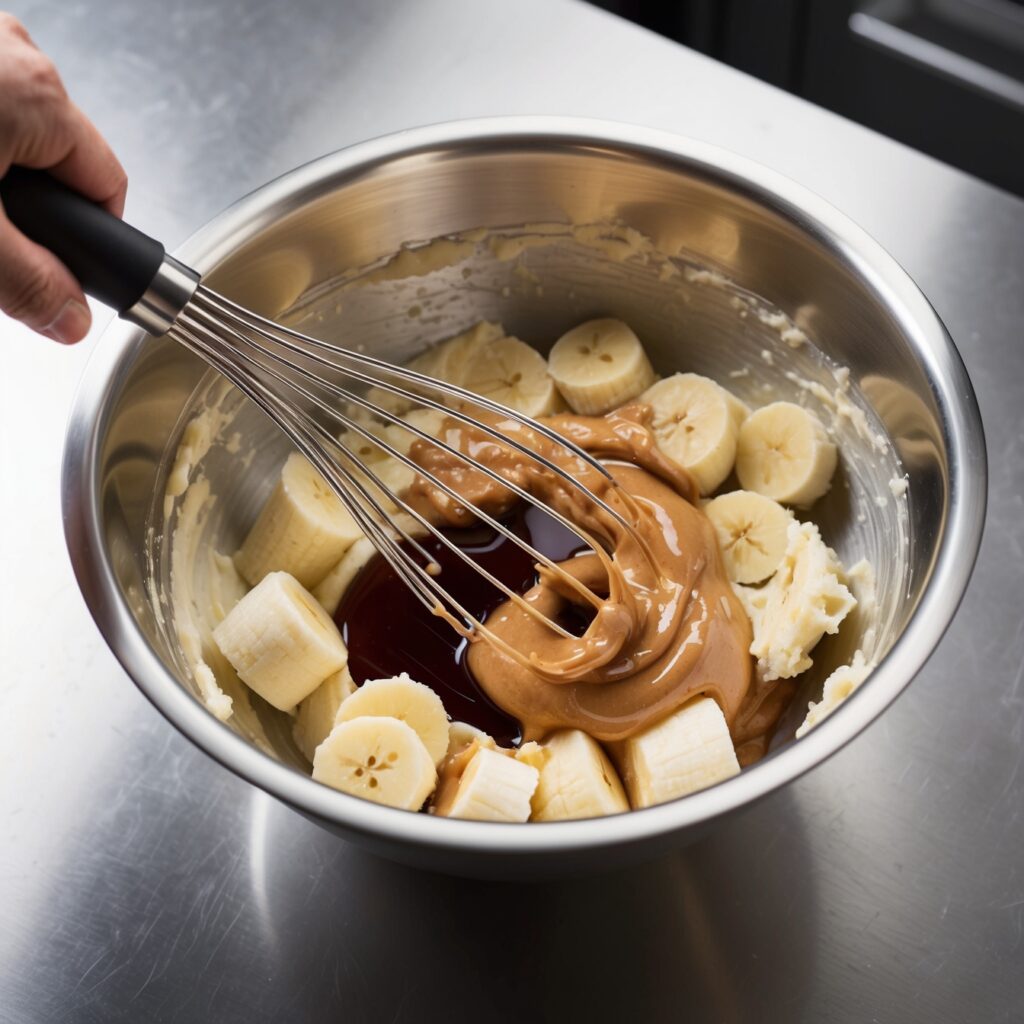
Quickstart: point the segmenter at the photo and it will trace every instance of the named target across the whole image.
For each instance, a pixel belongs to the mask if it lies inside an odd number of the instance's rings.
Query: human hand
[[[54,64],[34,44],[25,29],[15,17],[0,11],[0,179],[12,164],[43,169],[119,217],[123,210],[127,181],[123,168],[95,127],[69,99]],[[0,309],[40,333],[67,345],[83,338],[92,320],[81,288],[65,266],[51,252],[29,240],[11,224],[0,207]]]

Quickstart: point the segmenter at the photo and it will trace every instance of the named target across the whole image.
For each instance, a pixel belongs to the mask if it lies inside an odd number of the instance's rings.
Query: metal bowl
[[[726,783],[662,806],[605,819],[523,826],[456,821],[393,810],[347,796],[311,781],[281,730],[261,711],[268,741],[255,745],[238,724],[222,724],[199,701],[152,574],[169,542],[160,515],[169,462],[189,413],[208,392],[205,366],[174,344],[118,323],[108,331],[89,365],[71,416],[64,459],[63,499],[67,541],[81,589],[108,644],[140,689],[181,732],[226,767],[342,837],[409,864],[469,875],[527,877],[614,867],[692,840],[714,821],[785,785],[830,756],[880,715],[918,672],[946,629],[964,592],[982,534],[987,483],[983,432],[971,383],[944,326],[909,277],[871,238],[815,195],[762,167],[706,145],[640,128],[579,120],[519,118],[467,122],[420,129],[362,144],[306,165],[246,197],[199,232],[176,254],[208,275],[210,284],[272,316],[286,315],[308,332],[361,344],[390,358],[400,358],[481,318],[502,319],[509,330],[543,348],[569,326],[592,315],[619,315],[635,326],[661,372],[690,369],[722,378],[752,402],[788,397],[817,403],[850,371],[849,399],[865,416],[839,419],[843,471],[814,517],[847,564],[866,556],[877,568],[877,607],[819,647],[813,672],[764,760]],[[614,224],[631,255],[599,230],[525,248],[514,258],[477,234],[460,262],[447,261],[424,278],[387,275],[341,287],[345,273],[395,254],[401,245],[455,233],[537,223]],[[270,424],[243,404],[236,420],[254,446],[251,465],[212,454],[202,466],[219,501],[208,540],[228,552],[243,534],[287,449]],[[860,645],[880,659],[870,679],[825,723],[794,743],[792,729],[825,673]],[[794,348],[779,339],[795,325],[814,343]],[[889,481],[907,473],[907,498],[890,493]],[[879,430],[889,438],[881,451],[870,440]]]

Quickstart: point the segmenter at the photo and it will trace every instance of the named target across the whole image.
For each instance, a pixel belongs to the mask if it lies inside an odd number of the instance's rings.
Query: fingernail
[[[89,330],[91,323],[91,315],[87,307],[76,300],[68,300],[62,308],[55,319],[42,330],[45,335],[63,344],[72,344],[82,339]]]

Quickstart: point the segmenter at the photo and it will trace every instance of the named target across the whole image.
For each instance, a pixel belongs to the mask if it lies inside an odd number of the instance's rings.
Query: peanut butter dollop
[[[712,525],[696,505],[697,491],[691,476],[659,451],[649,430],[650,408],[635,404],[601,417],[551,416],[542,422],[601,461],[612,479],[555,440],[513,420],[494,416],[487,423],[503,436],[500,440],[449,417],[440,437],[453,448],[494,472],[500,481],[431,444],[417,440],[410,453],[417,464],[450,486],[464,501],[460,501],[418,476],[406,498],[435,522],[464,527],[477,521],[470,504],[498,518],[521,498],[504,485],[508,482],[537,497],[594,540],[592,548],[551,568],[538,565],[538,581],[522,595],[523,601],[555,621],[565,620],[566,606],[575,605],[592,619],[581,636],[562,636],[531,615],[523,603],[507,600],[487,616],[486,628],[521,657],[513,658],[498,645],[476,634],[468,655],[469,668],[483,691],[501,708],[521,721],[525,740],[538,739],[558,728],[580,728],[601,741],[621,740],[656,722],[700,693],[716,699],[731,725],[737,722],[752,683],[751,627],[727,579]],[[552,462],[562,473],[553,472],[516,449],[516,443]],[[605,508],[574,484],[574,480],[604,502]]]

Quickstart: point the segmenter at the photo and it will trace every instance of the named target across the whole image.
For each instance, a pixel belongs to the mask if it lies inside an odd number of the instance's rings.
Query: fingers
[[[12,16],[0,13],[0,177],[12,163],[45,170],[120,217],[123,210],[127,179],[123,168],[95,127],[69,99],[54,64],[36,48],[23,26]],[[92,320],[81,289],[65,266],[53,255],[21,234],[0,211],[0,309],[41,333],[64,343],[79,341],[87,332]]]
[[[0,102],[0,164],[4,169],[11,164],[47,169],[71,187],[118,215],[122,212],[127,183],[124,169],[95,127],[68,97],[56,68],[48,58],[26,41],[17,45],[13,54],[5,54],[7,66],[0,91],[9,97],[8,102]]]
[[[34,330],[64,344],[76,343],[87,333],[91,324],[91,316],[81,289],[66,267],[51,253],[27,239],[0,212],[0,251],[3,255],[3,273],[0,277],[0,309],[9,316],[21,321]]]
[[[57,161],[47,166],[50,173],[84,195],[103,205],[116,216],[122,216],[127,188],[127,176],[122,166],[95,127],[75,105],[68,100],[66,115],[65,140],[68,144],[67,152]]]

